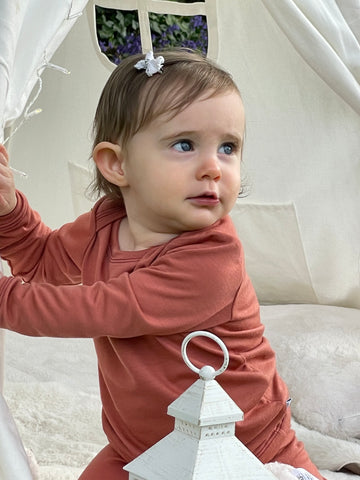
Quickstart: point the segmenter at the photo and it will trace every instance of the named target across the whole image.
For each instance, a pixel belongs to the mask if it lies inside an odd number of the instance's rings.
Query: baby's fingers
[[[8,153],[4,145],[0,144],[0,161],[2,164],[7,165],[9,160]]]
[[[6,182],[10,181],[12,183],[13,181],[11,168],[9,165],[9,159],[8,154],[4,146],[0,144],[0,189],[4,181]]]
[[[6,215],[12,211],[15,207],[17,202],[16,197],[14,181],[12,172],[8,164],[8,154],[4,146],[0,144],[0,216]]]

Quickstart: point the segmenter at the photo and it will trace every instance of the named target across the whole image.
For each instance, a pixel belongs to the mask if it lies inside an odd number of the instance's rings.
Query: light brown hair
[[[117,143],[126,150],[127,142],[142,128],[147,126],[156,118],[165,113],[173,112],[174,116],[197,99],[207,93],[212,97],[230,91],[240,92],[230,74],[203,56],[189,49],[173,49],[155,53],[155,57],[162,55],[165,61],[161,72],[148,77],[144,70],[137,70],[134,66],[138,61],[144,59],[144,54],[134,55],[123,60],[110,76],[102,92],[97,108],[93,126],[94,146],[103,141]],[[98,196],[102,194],[108,195],[122,203],[122,196],[119,187],[108,182],[102,175],[100,171],[96,169],[95,179],[91,187],[92,192]]]

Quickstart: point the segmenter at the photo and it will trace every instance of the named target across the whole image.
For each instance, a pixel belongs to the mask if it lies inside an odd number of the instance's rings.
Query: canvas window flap
[[[231,213],[239,236],[244,247],[247,271],[253,283],[260,302],[264,304],[283,303],[319,303],[314,290],[306,259],[294,205],[290,204],[277,205],[255,204],[243,204],[240,199]]]

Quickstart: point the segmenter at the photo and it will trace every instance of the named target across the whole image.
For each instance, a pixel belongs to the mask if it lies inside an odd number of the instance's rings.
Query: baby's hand
[[[17,201],[15,190],[15,186],[12,172],[8,164],[8,154],[4,146],[0,144],[0,217],[9,213],[16,207]]]
[[[265,467],[279,480],[318,480],[317,478],[306,470],[302,468],[296,468],[289,465],[278,462],[265,463]]]

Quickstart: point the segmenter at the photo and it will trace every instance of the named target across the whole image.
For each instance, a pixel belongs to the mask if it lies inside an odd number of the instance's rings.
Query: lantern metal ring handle
[[[226,346],[223,341],[213,334],[209,332],[205,331],[195,331],[186,336],[182,343],[181,351],[185,364],[194,372],[200,375],[203,380],[212,380],[218,375],[224,372],[228,366],[229,362],[229,354]],[[223,352],[224,356],[224,360],[222,366],[217,370],[210,366],[204,366],[200,369],[194,366],[190,361],[187,355],[186,348],[191,339],[199,336],[204,336],[209,338],[215,341],[219,345]]]

